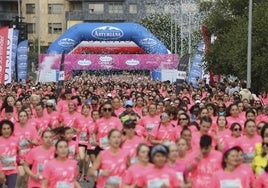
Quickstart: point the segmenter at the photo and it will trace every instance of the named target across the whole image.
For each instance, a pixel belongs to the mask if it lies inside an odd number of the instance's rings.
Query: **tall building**
[[[156,0],[0,0],[0,27],[6,25],[13,25],[16,16],[20,16],[22,21],[27,23],[28,33],[28,38],[30,42],[34,42],[39,39],[41,46],[47,46],[59,37],[66,29],[75,24],[83,22],[138,22],[147,14],[155,12],[158,8],[154,8]]]

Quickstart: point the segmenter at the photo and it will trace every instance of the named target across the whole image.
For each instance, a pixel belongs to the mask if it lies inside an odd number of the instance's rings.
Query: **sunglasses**
[[[186,118],[179,118],[179,121],[184,120],[189,120]]]
[[[46,105],[47,108],[53,108],[53,105]]]
[[[107,112],[111,112],[112,110],[112,108],[103,108],[103,111]]]
[[[234,128],[233,131],[241,131],[241,128]]]

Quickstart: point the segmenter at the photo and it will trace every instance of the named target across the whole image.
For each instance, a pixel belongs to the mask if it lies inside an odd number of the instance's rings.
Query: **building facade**
[[[139,22],[145,15],[156,12],[157,8],[155,7],[156,1],[154,0],[0,0],[0,27],[6,25],[13,25],[16,16],[20,16],[22,22],[27,22],[28,36],[29,41],[32,42],[39,40],[41,46],[47,46],[55,40],[68,28],[75,24],[83,22]]]

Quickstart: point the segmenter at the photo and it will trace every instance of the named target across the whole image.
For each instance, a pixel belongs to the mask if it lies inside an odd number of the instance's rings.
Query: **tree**
[[[214,43],[210,47],[210,51],[206,54],[205,59],[208,63],[206,68],[217,74],[232,74],[237,76],[241,79],[246,79],[247,71],[247,44],[248,22],[248,1],[244,0],[216,0],[215,3],[201,3],[202,10],[209,11],[204,23],[207,27],[210,34],[214,34],[217,38]],[[268,28],[266,27],[268,15],[268,2],[265,0],[259,0],[253,3],[252,45],[252,89],[257,92],[261,90],[264,87],[268,88],[268,77],[266,77],[268,70],[267,62],[268,58]]]
[[[180,25],[179,23],[175,24],[175,19],[174,21],[171,14],[157,13],[159,14],[152,14],[147,17],[146,17],[141,20],[141,24],[145,27],[161,41],[162,41],[169,50],[173,49],[171,53],[176,53],[180,54],[181,50],[183,54],[189,53],[188,52],[188,39],[183,39],[183,50],[181,46]],[[191,48],[194,49],[196,48],[201,39],[201,31],[194,31],[191,36],[192,38]],[[177,41],[177,51],[175,51],[175,41]],[[175,32],[175,27],[177,27],[177,32]],[[175,40],[175,35],[177,38],[177,40]],[[170,36],[173,35],[173,37]]]

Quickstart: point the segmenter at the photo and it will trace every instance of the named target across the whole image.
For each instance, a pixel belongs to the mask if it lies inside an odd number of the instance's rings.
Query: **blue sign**
[[[27,78],[28,68],[28,40],[24,40],[26,41],[23,41],[18,44],[17,53],[17,75],[18,81],[25,83]]]

